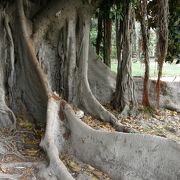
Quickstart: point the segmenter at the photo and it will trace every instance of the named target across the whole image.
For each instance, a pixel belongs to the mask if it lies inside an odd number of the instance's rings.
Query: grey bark
[[[144,60],[145,66],[144,82],[144,86],[143,95],[142,104],[147,107],[150,106],[149,97],[149,68],[150,70],[149,63],[149,45],[148,47],[149,41],[149,34],[148,23],[147,6],[147,2],[146,0],[142,0],[144,1],[140,2],[140,6],[141,16],[140,20],[143,43]]]
[[[178,143],[173,141],[158,137],[154,137],[149,135],[138,135],[119,133],[111,133],[98,131],[93,129],[89,127],[85,124],[79,119],[75,117],[73,111],[70,106],[67,105],[65,108],[66,117],[70,125],[71,133],[71,142],[76,154],[80,158],[87,163],[93,164],[102,170],[108,173],[108,174],[112,179],[117,180],[121,179],[124,180],[138,179],[136,180],[145,179],[161,179],[159,180],[167,179],[179,179],[179,173],[180,160],[176,158],[180,153],[180,147]]]
[[[50,96],[48,102],[47,115],[47,119],[46,130],[45,135],[41,142],[40,146],[45,150],[49,159],[49,163],[48,167],[44,169],[40,172],[43,177],[48,180],[49,179],[55,178],[59,179],[70,180],[74,179],[70,173],[68,171],[66,167],[60,159],[59,156],[60,152],[63,150],[64,142],[65,141],[63,136],[64,130],[62,124],[62,120],[64,119],[60,119],[59,113],[61,107],[60,106],[60,101],[58,96],[54,95],[53,94],[51,98]]]
[[[33,116],[34,119],[38,119],[41,124],[43,124],[43,122],[45,118],[45,113],[42,118],[42,116],[41,112],[46,110],[47,103],[48,89],[48,84],[45,78],[36,56],[30,37],[30,33],[29,35],[30,30],[28,28],[26,19],[27,19],[24,13],[23,2],[22,0],[17,0],[16,5],[17,5],[18,23],[19,27],[18,34],[18,39],[16,40],[18,44],[18,50],[21,68],[22,72],[21,73],[23,74],[21,88],[23,96],[23,99],[27,108]]]
[[[8,45],[8,41],[12,40],[13,39],[9,39],[11,35],[11,33],[9,30],[9,27],[6,26],[8,29],[5,29],[1,24],[0,29],[0,40],[1,38],[0,45],[0,117],[1,127],[14,129],[16,125],[16,119],[13,112],[12,111],[9,107],[8,104],[8,100],[6,96],[6,95],[8,92],[5,87],[5,83],[7,82],[8,76],[8,71],[13,71],[13,63],[12,65],[9,69],[7,65],[9,62],[11,64],[13,60],[13,53],[12,55],[13,47],[13,42],[10,42],[10,45]],[[7,26],[7,16],[2,10],[2,12],[0,15],[0,23],[3,24],[3,21]],[[8,57],[10,56],[10,62],[8,61]],[[10,50],[6,49],[7,46],[8,48],[9,46]],[[9,77],[12,78],[11,73]]]
[[[134,108],[133,107],[136,105],[136,101],[134,93],[134,84],[131,73],[131,45],[130,41],[131,37],[131,29],[132,31],[131,22],[131,11],[132,7],[130,2],[128,2],[127,7],[125,2],[124,0],[123,9],[124,14],[124,18],[125,19],[121,20],[116,19],[116,33],[117,52],[118,63],[117,74],[116,87],[115,96],[113,102],[114,107],[123,114],[127,114],[129,110]]]
[[[107,67],[97,60],[97,58],[89,47],[89,23],[93,7],[87,3],[81,4],[81,1],[73,1],[78,12],[76,17],[74,5],[68,7],[70,1],[60,1],[56,1],[56,3],[64,3],[68,6],[63,6],[63,13],[71,9],[69,16],[65,13],[61,22],[55,17],[52,9],[48,11],[49,17],[48,24],[43,25],[44,21],[41,22],[46,31],[42,30],[42,36],[35,36],[40,39],[33,40],[31,36],[33,32],[30,25],[27,14],[25,15],[22,0],[17,0],[18,22],[16,28],[17,32],[14,43],[14,48],[18,47],[18,53],[14,52],[17,59],[15,66],[15,74],[16,80],[12,86],[18,89],[14,91],[13,102],[18,102],[19,97],[25,108],[25,114],[29,114],[39,123],[46,124],[46,131],[41,143],[41,147],[46,151],[49,161],[48,166],[44,166],[39,174],[46,179],[74,179],[58,156],[70,149],[82,160],[95,166],[108,173],[112,179],[131,179],[136,176],[136,179],[155,178],[164,179],[173,177],[173,179],[179,176],[179,148],[179,144],[166,139],[149,136],[119,133],[110,133],[93,130],[77,118],[71,106],[52,91],[57,91],[57,93],[62,95],[64,90],[68,89],[67,99],[75,105],[82,108],[105,121],[110,121],[118,130],[127,130],[117,122],[113,115],[108,112],[99,102],[94,95],[92,91],[104,102],[110,97],[100,97],[101,93],[106,96],[106,91],[101,89],[104,86],[110,96],[115,88],[115,76]],[[11,58],[7,58],[7,53],[3,47],[7,43],[4,35],[4,31],[0,31],[0,47],[1,64],[0,68],[0,102],[6,117],[4,122],[4,116],[0,115],[1,125],[5,122],[8,126],[11,121],[10,112],[12,112],[7,106],[5,99],[7,89],[5,85],[8,81],[5,64],[6,58],[12,63]],[[64,133],[70,132],[69,139],[65,139]],[[60,71],[59,67],[67,70],[65,74]],[[13,110],[16,114],[23,112],[17,111],[13,106]],[[109,76],[105,78],[104,73],[105,71]],[[56,84],[60,78],[62,83]],[[98,87],[93,89],[94,83]],[[39,17],[44,17],[42,12]],[[90,89],[89,80],[91,84],[92,90]],[[8,71],[11,72],[12,65]],[[13,177],[18,179],[18,175]],[[13,13],[16,10],[12,8]],[[60,34],[59,42],[57,40]],[[36,10],[41,9],[39,6]],[[162,167],[158,166],[163,163]],[[10,20],[14,19],[11,16]]]

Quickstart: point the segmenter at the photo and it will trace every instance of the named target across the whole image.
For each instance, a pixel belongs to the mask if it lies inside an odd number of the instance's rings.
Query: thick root
[[[86,17],[82,10],[81,14],[82,16],[83,22],[81,25],[82,29],[81,29],[80,33],[82,33],[82,37],[81,46],[79,53],[80,53],[79,60],[79,66],[80,64],[79,71],[79,80],[80,78],[79,95],[80,103],[84,109],[92,115],[104,121],[111,123],[116,130],[124,132],[128,132],[131,130],[129,130],[121,124],[117,122],[117,120],[113,114],[112,114],[103,107],[95,97],[92,93],[92,92],[89,85],[88,78],[88,67],[89,47],[89,40],[90,24],[90,20],[88,16]]]
[[[180,155],[180,144],[174,141],[163,138],[147,135],[133,134],[129,134],[117,132],[113,133],[109,132],[103,132],[92,129],[76,117],[72,109],[69,105],[66,105],[64,111],[71,130],[71,140],[72,146],[76,154],[81,160],[94,166],[107,173],[113,180],[138,179],[161,179],[165,180],[172,179],[178,179],[180,172],[180,159],[176,158]]]
[[[13,174],[12,176],[12,174],[8,174],[0,173],[0,179],[4,179],[13,180],[17,180],[21,178],[21,175],[17,174]]]
[[[2,104],[4,104],[4,105],[0,105],[0,122],[1,128],[11,128],[9,129],[14,130],[16,127],[16,118],[14,114],[10,108],[6,106],[5,103],[3,103],[0,101]]]
[[[45,135],[41,142],[40,146],[45,150],[48,156],[49,160],[49,166],[43,169],[42,170],[40,174],[47,180],[51,179],[55,179],[72,180],[74,179],[68,171],[66,167],[61,160],[60,161],[59,155],[62,150],[64,143],[63,132],[62,125],[60,130],[59,131],[61,121],[59,115],[60,105],[60,101],[58,98],[54,100],[54,97],[50,97],[48,101],[47,118],[47,123]]]
[[[177,105],[173,103],[166,103],[168,104],[164,104],[164,108],[165,108],[172,111],[177,111],[175,112],[180,113],[180,106]]]
[[[133,130],[129,128],[128,128],[120,123],[114,115],[105,109],[95,97],[90,89],[89,84],[85,83],[83,86],[81,95],[82,97],[80,98],[81,100],[82,105],[85,109],[88,112],[92,115],[102,120],[102,121],[109,122],[117,131],[124,132],[133,132]]]

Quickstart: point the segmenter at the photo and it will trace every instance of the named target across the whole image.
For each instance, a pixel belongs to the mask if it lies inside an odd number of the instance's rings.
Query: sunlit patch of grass
[[[162,76],[180,76],[180,66],[176,64],[174,64],[164,63]],[[138,61],[139,62],[136,62],[132,63],[132,75],[135,76],[139,76],[143,77],[144,76],[144,72],[145,66],[144,64]],[[157,77],[158,73],[157,64],[158,63],[152,62],[150,64],[150,77]],[[115,72],[117,72],[117,63],[112,63],[111,66],[111,70]]]

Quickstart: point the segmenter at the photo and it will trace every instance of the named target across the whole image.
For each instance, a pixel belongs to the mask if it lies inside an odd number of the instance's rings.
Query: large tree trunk
[[[81,160],[98,168],[108,173],[111,179],[132,179],[135,174],[137,178],[142,179],[158,178],[165,179],[175,179],[178,174],[179,168],[179,144],[162,138],[155,138],[151,136],[137,135],[117,132],[111,133],[95,130],[91,128],[84,123],[77,117],[77,113],[73,110],[73,106],[79,107],[104,121],[109,121],[117,130],[124,131],[128,130],[118,122],[115,117],[102,106],[93,94],[90,88],[88,80],[88,64],[90,64],[89,74],[93,74],[97,79],[102,80],[107,83],[109,82],[104,75],[108,73],[107,67],[99,61],[95,62],[91,56],[92,62],[88,63],[89,53],[89,40],[90,18],[95,7],[88,2],[76,0],[72,1],[50,1],[44,11],[41,10],[41,5],[35,1],[29,1],[29,6],[26,7],[23,0],[16,0],[16,9],[13,3],[8,13],[11,17],[8,24],[7,18],[5,22],[8,39],[4,38],[4,28],[0,33],[0,39],[5,40],[0,42],[1,69],[0,74],[0,90],[2,90],[0,101],[2,109],[0,113],[6,116],[0,116],[0,124],[6,123],[6,127],[10,126],[14,124],[12,111],[6,105],[12,102],[11,106],[16,115],[24,113],[25,118],[31,117],[38,123],[46,126],[45,134],[40,144],[48,156],[49,163],[45,163],[39,175],[44,179],[57,179],[70,180],[74,178],[62,161],[61,158],[62,153],[72,153]],[[8,41],[14,39],[14,44],[12,43],[7,46],[10,51],[6,52],[4,46]],[[9,92],[13,92],[12,101],[6,101],[6,96],[12,96]],[[9,63],[10,67],[5,67],[5,62]],[[10,179],[20,178],[17,175]],[[126,58],[125,50],[122,57]],[[129,44],[127,44],[125,49],[129,49]],[[28,18],[32,16],[33,22]],[[4,121],[3,117],[6,117],[7,122]],[[18,14],[17,18],[13,12]],[[162,168],[157,167],[163,164]],[[103,69],[103,73],[98,69]],[[29,14],[26,10],[30,10]],[[13,27],[10,32],[10,27]]]
[[[41,124],[38,125],[45,124],[44,120],[46,117],[44,114],[43,118],[40,112],[45,111],[46,111],[47,107],[48,87],[48,83],[41,68],[36,55],[34,48],[32,44],[32,40],[30,39],[31,33],[30,35],[31,30],[29,26],[27,24],[28,22],[26,17],[24,13],[23,0],[17,0],[16,3],[17,7],[16,5],[18,20],[18,38],[15,40],[17,41],[20,64],[22,68],[22,74],[24,75],[22,78],[23,84],[22,89],[23,97],[23,101],[24,101],[26,106],[30,112],[33,116],[34,119],[38,119],[40,121],[36,122]]]
[[[0,31],[0,123],[2,128],[6,128],[11,127],[9,128],[14,129],[16,126],[16,119],[14,115],[14,114],[10,108],[10,103],[12,103],[13,93],[13,86],[12,88],[14,81],[14,43],[12,37],[12,33],[11,29],[9,25],[9,21],[8,16],[0,6],[0,24],[1,22]],[[7,83],[8,85],[9,89],[6,89]]]
[[[148,24],[147,7],[147,0],[142,0],[144,1],[140,1],[140,10],[141,16],[140,21],[141,25],[141,29],[143,41],[143,45],[144,59],[145,67],[144,84],[143,96],[142,103],[143,105],[148,107],[150,106],[149,97],[149,50],[148,46],[149,42]]]

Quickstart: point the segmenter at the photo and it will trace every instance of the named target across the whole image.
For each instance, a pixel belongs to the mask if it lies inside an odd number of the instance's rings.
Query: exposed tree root
[[[111,123],[114,128],[118,131],[125,132],[132,132],[134,131],[129,128],[128,128],[120,123],[114,115],[104,108],[94,96],[92,93],[88,84],[85,84],[81,94],[81,102],[86,111],[93,115],[95,117],[99,118],[103,121]]]
[[[88,112],[94,116],[101,119],[103,121],[110,122],[117,131],[130,132],[130,129],[127,128],[118,122],[115,116],[105,109],[99,102],[92,93],[91,89],[90,89],[87,75],[88,73],[88,67],[89,47],[89,38],[90,24],[89,19],[88,17],[84,17],[84,21],[82,29],[82,35],[83,33],[82,39],[82,43],[81,41],[82,48],[80,51],[80,64],[79,62],[80,70],[80,75],[81,79],[80,84],[80,93],[79,91],[80,102],[83,108]]]
[[[27,86],[24,91],[28,94],[27,98],[42,94],[41,98],[33,100],[36,104],[35,108],[39,108],[37,104],[41,105],[48,100],[47,113],[47,120],[45,136],[42,140],[40,145],[46,152],[49,159],[49,165],[43,168],[40,174],[46,179],[52,179],[69,180],[74,179],[65,166],[58,156],[70,146],[81,160],[98,168],[106,172],[112,179],[116,180],[123,179],[121,180],[137,178],[138,179],[175,179],[179,176],[180,162],[178,158],[180,155],[180,151],[179,144],[175,142],[166,139],[149,136],[120,133],[118,132],[113,133],[97,131],[91,128],[77,118],[71,106],[53,93],[49,96],[51,89],[49,89],[45,76],[40,66],[37,58],[29,35],[27,30],[26,19],[24,12],[22,0],[16,0],[19,19],[20,30],[21,34],[19,34],[19,53],[21,63]],[[67,58],[75,60],[71,53],[72,49],[80,54],[80,58],[77,57],[76,68],[79,80],[77,84],[78,98],[80,98],[80,105],[88,112],[104,121],[112,123],[115,128],[120,131],[127,131],[125,127],[118,123],[115,117],[109,112],[99,103],[90,90],[87,73],[88,69],[89,33],[89,23],[90,17],[86,17],[86,12],[81,13],[83,21],[81,23],[79,35],[82,42],[77,50],[71,47],[73,46],[68,46]],[[70,36],[66,45],[71,44],[70,39],[71,41],[77,29],[68,32]],[[66,135],[68,129],[70,132],[68,140]],[[69,26],[75,26],[73,22],[69,22]],[[38,99],[43,100],[43,102],[39,102]],[[75,67],[71,67],[70,71],[72,74],[71,70]],[[29,70],[29,75],[25,72]],[[35,112],[31,111],[32,115]]]
[[[59,114],[60,108],[60,100],[54,99],[54,97],[50,97],[48,101],[47,118],[47,122],[45,135],[41,142],[40,146],[45,150],[48,156],[49,160],[49,165],[47,169],[43,170],[42,169],[41,176],[43,176],[47,180],[56,178],[59,179],[68,180],[72,180],[74,179],[68,171],[67,169],[59,157],[60,151],[62,151],[63,145],[63,133],[62,131],[57,134],[57,131],[59,131],[60,125],[60,121],[62,121],[60,118]],[[59,138],[61,139],[59,142]],[[59,145],[56,144],[59,143]]]
[[[58,115],[60,110],[60,114],[66,104],[60,104],[60,99],[53,95],[49,98],[48,102],[47,115],[47,122],[45,135],[41,143],[41,147],[45,150],[49,158],[49,165],[47,169],[42,171],[42,175],[47,179],[53,178],[60,179],[65,179],[69,180],[73,178],[67,169],[59,158],[59,153],[63,150],[64,144],[63,130],[63,126],[60,120],[62,117]],[[111,122],[119,131],[124,131],[124,127],[118,124],[116,118],[112,115],[106,110],[100,104],[95,98],[92,94],[91,90],[90,90],[87,78],[87,71],[89,43],[89,19],[85,17],[83,24],[83,31],[82,50],[80,54],[79,72],[81,81],[80,85],[82,92],[87,90],[88,98],[86,99],[84,93],[83,96],[79,96],[84,100],[80,101],[85,108],[87,110],[94,114],[92,110],[92,104],[97,109],[95,112],[96,116],[98,116],[102,119]],[[45,78],[41,69],[38,62],[28,34],[26,25],[24,12],[23,7],[22,0],[17,1],[18,12],[22,35],[21,36],[21,46],[24,45],[25,51],[22,56],[27,58],[23,64],[27,70],[29,63],[34,69],[34,71],[38,77],[41,87],[46,95],[46,97],[49,93]],[[73,33],[72,31],[68,33],[73,37]],[[85,102],[90,99],[90,103]],[[29,78],[29,80],[29,86],[31,83]],[[68,58],[73,59],[71,57],[67,56]],[[71,24],[69,22],[69,27]],[[72,48],[73,47],[67,47]],[[87,107],[90,106],[90,108]]]
[[[29,167],[34,166],[38,166],[43,165],[41,164],[46,162],[41,161],[43,162],[23,162],[9,163],[2,163],[1,165],[5,168],[7,168],[20,167],[24,166]]]
[[[57,100],[53,98],[50,98],[48,103],[47,126],[45,137],[42,141],[41,145],[46,151],[50,160],[48,171],[43,169],[43,172],[48,172],[49,176],[45,173],[41,174],[50,177],[55,177],[61,179],[73,179],[59,158],[59,154],[62,150],[62,146],[58,145],[62,143],[62,138],[56,135],[57,130],[62,124],[59,126],[58,124],[62,119],[67,120],[71,134],[69,144],[73,149],[76,155],[83,161],[105,172],[114,180],[139,178],[140,179],[169,179],[175,179],[179,176],[180,160],[177,158],[180,154],[180,147],[177,142],[162,138],[150,136],[149,135],[127,134],[116,132],[110,133],[112,132],[97,131],[91,128],[77,118],[71,106],[62,100]],[[59,107],[61,113],[59,113]]]
[[[15,136],[5,137],[1,136],[1,140],[0,141],[1,145],[0,147],[1,151],[2,151],[4,152],[0,154],[3,154],[1,159],[2,163],[6,158],[6,157],[10,156],[14,156],[21,160],[24,160],[24,162],[26,157],[21,154],[18,150],[16,146],[16,142],[15,141],[16,137]],[[6,134],[7,136],[7,133]]]
[[[180,113],[180,106],[177,105],[173,103],[166,103],[168,104],[164,104],[164,108],[169,109],[167,110],[175,111],[179,113]]]
[[[69,123],[71,131],[71,139],[72,145],[75,151],[78,156],[82,160],[95,166],[108,173],[112,179],[126,179],[127,177],[130,179],[137,177],[144,179],[147,175],[147,178],[151,173],[152,179],[157,179],[158,173],[161,180],[162,174],[167,172],[165,169],[169,171],[168,158],[172,159],[170,151],[175,153],[174,161],[171,165],[176,161],[176,155],[180,153],[179,149],[179,145],[175,142],[171,141],[161,138],[143,135],[137,135],[118,133],[114,133],[102,132],[94,130],[85,125],[83,122],[76,118],[74,113],[72,109],[69,105],[65,105],[65,111],[66,117]],[[163,163],[163,168],[156,170],[160,172],[153,173],[154,169],[159,165],[161,166]],[[142,175],[142,171],[147,171],[147,166],[149,167],[148,170],[149,173],[146,175]],[[168,156],[164,149],[166,147],[171,148],[168,150],[169,154]],[[168,172],[166,177],[173,177],[172,172],[171,176]],[[176,169],[174,174],[178,174],[178,170]],[[156,158],[156,163],[154,157],[158,158],[158,161]],[[161,175],[160,171],[164,171]]]
[[[0,178],[2,179],[15,180],[19,179],[19,178],[22,176],[18,174],[14,174],[12,175],[13,174],[8,174],[0,173]]]

